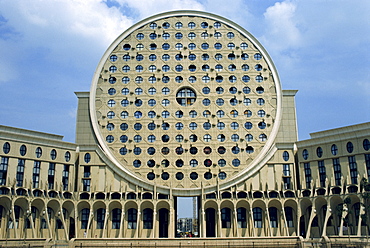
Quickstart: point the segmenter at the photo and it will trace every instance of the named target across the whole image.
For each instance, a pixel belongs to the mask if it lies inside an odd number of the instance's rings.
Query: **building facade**
[[[298,141],[294,98],[297,90],[283,90],[275,66],[263,46],[249,33],[238,25],[222,17],[198,11],[174,11],[153,16],[134,25],[118,37],[107,50],[99,63],[94,75],[90,92],[77,92],[78,106],[75,143],[64,142],[60,136],[9,127],[0,126],[1,163],[0,172],[0,239],[48,239],[55,240],[127,238],[176,238],[177,197],[196,197],[195,215],[198,219],[197,227],[200,238],[253,238],[264,237],[337,238],[355,236],[359,240],[369,234],[368,206],[370,167],[370,123],[366,123],[312,134],[310,140]]]

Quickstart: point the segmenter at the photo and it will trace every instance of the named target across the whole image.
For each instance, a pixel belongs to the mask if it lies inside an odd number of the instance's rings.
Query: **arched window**
[[[82,209],[81,214],[81,229],[87,229],[88,227],[88,223],[90,211],[91,210],[87,208],[83,208],[85,209]]]
[[[241,207],[237,209],[237,218],[238,228],[246,228],[247,226],[247,215],[246,208],[242,207]]]
[[[112,217],[112,229],[120,229],[121,215],[121,211],[122,213],[121,209],[117,208],[116,208],[112,210],[111,219]]]
[[[293,208],[291,207],[286,207],[284,208],[286,220],[287,222],[287,226],[290,227],[294,227],[294,221],[293,212]]]
[[[143,210],[143,228],[146,229],[152,229],[153,227],[153,210],[149,208],[147,208]]]
[[[106,210],[103,208],[99,208],[97,211],[97,217],[96,222],[97,220],[97,227],[95,228],[99,229],[103,229],[104,228],[105,212]]]
[[[127,218],[128,224],[128,229],[136,229],[137,225],[137,210],[133,208],[129,208],[127,213],[128,219]]]
[[[254,227],[257,228],[262,228],[262,209],[258,207],[254,207],[256,208],[253,208],[253,215]]]
[[[277,228],[278,226],[278,213],[277,208],[273,207],[270,207],[269,209],[270,225],[273,228]]]
[[[221,210],[221,214],[222,228],[231,228],[231,212],[230,208],[222,208]]]

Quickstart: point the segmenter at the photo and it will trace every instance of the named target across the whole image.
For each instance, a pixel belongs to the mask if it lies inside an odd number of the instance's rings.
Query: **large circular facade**
[[[241,27],[232,22],[221,17],[206,13],[194,11],[178,11],[156,15],[138,23],[119,36],[107,50],[97,68],[92,84],[90,99],[90,113],[95,134],[111,165],[115,167],[118,173],[144,186],[153,185],[163,189],[172,187],[176,195],[191,195],[202,187],[211,189],[217,185],[228,186],[245,179],[261,167],[270,149],[273,145],[279,127],[281,111],[281,89],[276,70],[267,53],[257,40]]]

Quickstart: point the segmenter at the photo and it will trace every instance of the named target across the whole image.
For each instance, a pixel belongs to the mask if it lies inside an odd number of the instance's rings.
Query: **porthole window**
[[[130,67],[127,65],[126,65],[122,67],[122,71],[127,73],[128,72],[130,71]],[[112,72],[112,71],[111,70],[111,72]]]
[[[254,53],[254,59],[257,60],[261,60],[262,59],[262,55],[260,53],[256,53],[255,55]]]
[[[220,154],[225,154],[226,152],[226,148],[222,146],[220,146],[219,148],[218,146],[217,152]]]
[[[206,172],[204,175],[204,177],[207,181],[208,180],[212,179],[212,174],[210,172]]]
[[[183,167],[184,163],[183,160],[179,159],[177,161],[176,159],[175,165],[178,167]]]
[[[142,124],[140,123],[135,123],[134,125],[134,129],[138,131],[142,129]]]
[[[204,98],[202,102],[204,106],[209,106],[210,105],[210,101],[207,97],[205,100]]]
[[[238,142],[239,140],[239,135],[237,134],[232,134],[231,139],[233,142]]]
[[[170,126],[168,122],[167,124],[166,122],[162,124],[162,130],[169,130]],[[154,123],[153,122],[153,124],[154,124]]]
[[[70,161],[71,157],[71,153],[68,151],[66,151],[65,154],[65,161],[68,162]]]
[[[352,153],[354,149],[353,143],[352,142],[348,142],[346,145],[346,148],[348,153]]]
[[[333,144],[331,147],[331,151],[332,155],[337,155],[338,154],[338,150],[337,145]]]
[[[21,145],[20,150],[20,155],[22,156],[26,155],[27,149],[28,148],[24,145]]]
[[[251,146],[247,146],[246,149],[245,148],[247,154],[252,154],[254,152],[254,148]]]
[[[135,147],[133,151],[135,155],[140,155],[142,150],[141,149],[140,147]]]
[[[157,24],[156,23],[152,23],[148,26],[152,29],[156,29],[157,28]]]
[[[164,95],[168,95],[170,93],[170,89],[166,87],[162,88],[162,94]]]
[[[164,54],[163,56],[162,54],[162,58],[164,61],[168,61],[170,59],[170,55],[166,54]]]
[[[188,25],[189,28],[192,29],[196,27],[196,24],[193,22],[189,22]]]
[[[175,116],[178,118],[182,118],[183,116],[183,112],[180,110],[179,110],[175,112]]]
[[[156,151],[157,150],[153,147],[149,147],[147,150],[147,153],[150,155],[154,155]]]
[[[194,54],[189,54],[188,58],[189,58],[190,61],[194,61],[196,59],[196,55]],[[192,50],[190,47],[189,48],[190,49]],[[195,48],[194,46],[193,50]],[[190,44],[188,45],[190,46]]]
[[[164,155],[168,155],[170,151],[168,147],[164,147],[161,149],[161,153]]]
[[[220,142],[224,142],[225,140],[225,135],[224,134],[220,134],[217,136],[217,140]]]
[[[195,118],[197,116],[197,112],[195,110],[191,110],[189,113],[189,115],[191,118]]]
[[[126,155],[127,153],[127,148],[125,147],[121,147],[119,151],[121,155]]]
[[[162,26],[164,29],[168,29],[170,26],[171,25],[167,22],[164,22],[162,25]]]
[[[153,172],[149,172],[147,175],[147,179],[150,180],[154,180],[155,178],[155,174]]]
[[[189,138],[190,142],[196,142],[198,139],[198,137],[194,134],[190,135]]]
[[[368,139],[364,139],[363,142],[363,146],[364,150],[368,151],[370,148],[370,141]]]
[[[261,117],[265,117],[265,111],[263,110],[259,110],[257,113],[258,116]]]
[[[215,43],[214,46],[214,48],[218,50],[222,49],[222,44],[220,43]]]
[[[259,140],[263,142],[265,142],[267,139],[267,135],[265,134],[260,134],[259,136]]]
[[[225,124],[223,122],[219,122],[217,123],[217,127],[220,131],[221,130],[225,129]]]
[[[232,122],[230,125],[231,129],[236,130],[239,128],[239,124],[236,122]]]
[[[245,109],[244,114],[246,117],[251,117],[252,116],[252,112],[250,110],[246,110]]]
[[[216,101],[216,105],[220,106],[224,105],[224,100],[222,98],[218,98]]]
[[[198,161],[196,159],[192,159],[191,161],[190,159],[190,165],[191,167],[195,167],[198,166]]]
[[[204,87],[202,90],[203,94],[209,94],[210,92],[210,88],[208,87]]]
[[[35,151],[36,158],[40,158],[42,155],[42,148],[41,147],[37,147]]]
[[[141,142],[142,138],[140,135],[135,135],[134,138],[134,142],[137,143]]]
[[[139,160],[135,160],[133,161],[133,165],[135,168],[139,168],[141,165],[141,161]]]
[[[183,154],[184,150],[182,147],[177,147],[175,150],[176,154],[180,155]]]
[[[155,118],[156,114],[155,111],[149,111],[148,113],[148,117],[151,118]]]
[[[191,130],[195,130],[197,127],[197,123],[193,122],[192,121],[189,125],[189,127]]]
[[[189,40],[190,39],[194,39],[196,36],[196,34],[192,32],[191,31],[188,35]]]
[[[169,50],[170,49],[170,45],[168,43],[164,43],[162,46],[162,49],[165,50]]]
[[[128,128],[128,124],[127,123],[123,123],[120,125],[120,129],[123,131],[127,130]]]
[[[304,149],[302,152],[302,156],[306,161],[308,158],[309,154],[307,150],[308,149]]]
[[[140,76],[139,76],[135,78],[135,83],[137,84],[141,84],[143,82],[143,78]]]
[[[156,105],[156,101],[154,99],[150,99],[148,102],[148,105],[152,107]]]
[[[209,55],[207,54],[202,54],[202,60],[207,61],[209,59]],[[209,67],[208,68],[209,70]]]
[[[57,153],[55,149],[52,149],[50,153],[50,158],[53,160],[55,160],[57,156]]]
[[[140,107],[142,104],[142,100],[140,99],[136,99],[135,102],[135,106]],[[136,90],[135,89],[135,91],[136,91]]]
[[[240,152],[240,148],[236,146],[233,146],[235,147],[231,147],[233,148],[231,149],[233,154],[238,154]]]
[[[225,117],[224,116],[224,111],[223,110],[219,110],[216,112],[216,116],[219,118]]]
[[[175,140],[178,142],[182,142],[184,140],[183,136],[179,134],[180,135],[176,135]]]
[[[89,163],[91,161],[91,157],[90,153],[86,153],[84,156],[84,161],[85,163]]]
[[[282,156],[284,161],[288,161],[289,159],[289,153],[286,151],[284,151]]]
[[[169,165],[169,161],[165,159],[166,160],[162,160],[161,163],[161,165],[164,167],[168,167]],[[167,147],[167,149],[168,149],[168,148]]]
[[[10,152],[10,144],[7,142],[5,142],[3,146],[3,151],[6,155],[7,154]]]
[[[265,104],[265,100],[262,98],[258,98],[257,100],[257,104],[261,106]]]
[[[183,123],[179,122],[175,124],[176,131],[177,130],[182,130],[184,126]]]
[[[176,176],[175,176],[177,180],[182,180],[184,178],[184,174],[181,172],[176,173]]]
[[[126,54],[122,57],[123,61],[130,61],[131,58],[129,54]]]
[[[190,172],[190,179],[192,180],[196,180],[198,178],[198,174],[196,172],[192,172],[191,174]]]
[[[234,167],[238,167],[240,164],[240,160],[238,159],[234,159],[232,160],[232,164]]]
[[[250,122],[246,122],[244,125],[247,130],[251,129],[253,126],[254,125]]]
[[[175,34],[175,38],[178,39],[182,39],[183,38],[183,34],[179,32]]]
[[[178,83],[182,83],[183,81],[183,77],[179,76],[178,75],[175,79],[176,82]]]
[[[211,140],[211,135],[207,134],[203,136],[203,140],[206,142],[210,142]]]
[[[220,172],[218,175],[218,177],[222,180],[226,179],[226,173],[224,172]]]
[[[156,138],[154,135],[149,135],[147,139],[149,140],[147,141],[151,143],[155,142]]]
[[[205,161],[204,159],[204,164],[206,167],[210,167],[212,164],[212,160],[208,159],[206,159]],[[205,153],[208,154],[210,153]]]
[[[181,22],[176,22],[175,27],[177,29],[181,29],[183,25]]]
[[[144,34],[142,33],[138,33],[136,36],[137,39],[140,40],[144,39]]]
[[[209,122],[205,122],[204,124],[203,122],[203,127],[205,130],[209,130],[211,128],[211,124]]]
[[[321,158],[323,154],[323,149],[321,147],[317,147],[316,152],[318,158]]]
[[[254,141],[253,140],[253,135],[252,134],[248,134],[245,136],[245,140],[248,142]]]
[[[122,119],[126,119],[128,116],[128,112],[126,111],[122,111],[121,113],[121,117]],[[113,112],[113,114],[114,114],[114,113]],[[109,118],[109,117],[108,116],[108,118]]]
[[[263,129],[267,128],[266,127],[266,123],[264,122],[259,122],[258,124],[258,128]]]
[[[245,75],[242,77],[242,81],[246,83],[250,81],[250,77],[246,75]]]
[[[201,47],[203,50],[207,50],[209,48],[209,44],[207,43],[203,43],[202,42]]]
[[[169,141],[170,139],[171,138],[167,135],[163,135],[161,139],[162,139],[162,142],[166,142],[165,143]]]
[[[207,32],[203,32],[201,35],[201,36],[203,39],[207,39],[208,37],[208,33]]]
[[[115,84],[116,82],[116,78],[114,77],[110,77],[109,80],[110,85],[111,84]],[[122,80],[123,80],[123,79],[122,78]]]
[[[158,57],[154,54],[150,54],[152,55],[149,55],[149,60],[151,61],[155,61],[157,58]]]
[[[217,83],[221,83],[223,81],[223,77],[221,76],[216,76],[216,81]],[[223,90],[222,93],[218,93],[221,94],[223,93]],[[220,88],[222,89],[222,87]]]
[[[226,166],[226,160],[222,159],[221,159],[219,160],[218,161],[218,166],[222,167]]]
[[[215,22],[214,25],[215,28],[220,28],[221,27],[221,23],[219,22]]]

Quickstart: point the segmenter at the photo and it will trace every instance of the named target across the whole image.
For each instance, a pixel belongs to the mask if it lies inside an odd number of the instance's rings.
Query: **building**
[[[310,140],[298,141],[294,98],[297,90],[283,90],[275,66],[263,46],[249,33],[238,25],[222,17],[198,11],[174,11],[150,17],[134,25],[119,36],[105,52],[95,72],[90,92],[77,92],[78,106],[75,143],[63,142],[61,136],[2,126],[0,128],[1,161],[0,186],[0,238],[7,241],[28,240],[87,242],[135,240],[166,238],[170,240],[176,237],[177,197],[196,197],[195,215],[199,218],[197,225],[201,239],[215,238],[219,244],[223,240],[262,240],[257,237],[267,237],[272,240],[299,242],[316,240],[320,242],[364,241],[369,233],[368,206],[370,166],[369,143],[370,123],[335,129],[312,134]]]

